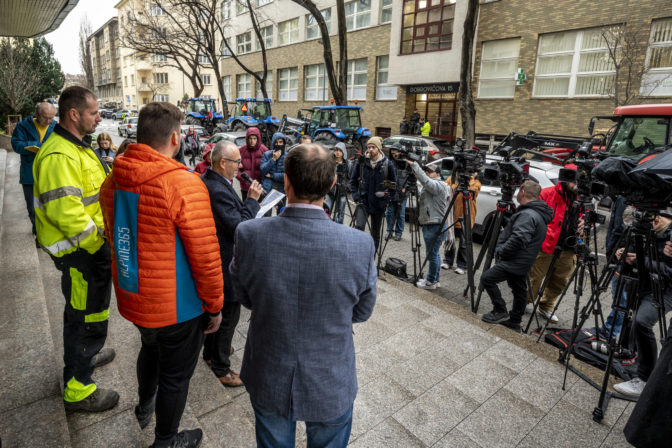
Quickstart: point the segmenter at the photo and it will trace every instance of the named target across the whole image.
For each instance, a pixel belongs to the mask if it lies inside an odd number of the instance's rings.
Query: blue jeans
[[[293,419],[291,410],[287,419],[271,411],[252,403],[255,414],[255,421],[257,448],[295,448],[296,423]],[[349,441],[352,425],[353,404],[343,415],[327,422],[306,422],[307,448],[345,448]]]
[[[345,212],[347,197],[344,195],[340,197],[339,204],[336,205],[333,210],[333,214],[336,215],[335,221],[343,225]],[[325,197],[325,204],[331,212],[333,204],[334,199],[330,194]]]
[[[621,332],[624,318],[624,312],[616,312],[616,310],[612,308],[605,322],[602,336],[607,337],[610,333],[613,324],[613,338],[616,339]],[[616,291],[618,278],[615,274],[611,282],[612,293],[613,301],[616,302]],[[624,307],[627,303],[627,295],[624,290],[622,296],[618,305]]]
[[[388,205],[386,211],[387,233],[389,234],[393,233],[400,238],[403,233],[404,229],[405,221],[406,197],[403,201],[391,201]],[[395,224],[394,220],[395,216],[399,207],[400,207],[399,215]]]
[[[426,256],[429,261],[429,269],[425,280],[429,283],[438,282],[441,268],[441,258],[440,251],[442,243],[446,237],[446,232],[440,232],[440,224],[429,224],[422,227],[423,234],[426,250]],[[430,247],[438,233],[439,235],[433,247]]]

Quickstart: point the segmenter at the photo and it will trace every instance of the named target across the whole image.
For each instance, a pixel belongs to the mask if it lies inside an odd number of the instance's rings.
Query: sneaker
[[[92,361],[95,368],[103,366],[111,362],[115,358],[116,354],[113,348],[103,348],[93,357]]]
[[[455,273],[459,275],[462,275],[466,272],[461,268],[457,267],[456,269],[455,267]]]
[[[636,377],[629,381],[621,383],[614,385],[614,389],[618,392],[624,395],[635,398],[639,397],[645,388],[646,382]]]
[[[544,319],[548,320],[553,324],[557,324],[559,323],[559,319],[556,315],[549,311],[546,311],[540,308],[537,309],[537,314]]]
[[[525,312],[525,313],[530,314],[533,312],[534,305],[533,303],[529,303],[526,305]]]
[[[184,430],[179,432],[168,445],[160,445],[155,442],[150,448],[197,448],[201,445],[203,434],[202,430],[199,428],[192,430]]]
[[[441,266],[441,268],[445,270],[449,270],[450,268],[450,266],[446,263],[442,263]]]
[[[101,412],[113,408],[119,402],[119,394],[113,390],[97,388],[94,392],[84,399],[80,401],[74,402],[64,401],[65,410],[69,412],[75,411],[94,412]]]
[[[510,319],[506,319],[508,320],[500,321],[499,324],[504,326],[516,332],[520,333],[521,331],[521,324],[512,322],[511,321]]]
[[[498,311],[494,309],[492,311],[482,316],[482,321],[489,323],[497,323],[508,319],[509,315],[507,311]]]
[[[430,290],[435,290],[438,286],[439,288],[440,284],[438,281],[434,282],[429,282],[428,283],[426,279],[421,279],[415,284],[420,288]]]
[[[135,408],[134,412],[137,420],[141,429],[144,429],[149,423],[153,414],[154,414],[156,399],[156,392],[150,401],[144,405],[138,404]]]
[[[402,238],[402,236],[400,235],[395,235],[394,238],[395,241],[400,241]]]

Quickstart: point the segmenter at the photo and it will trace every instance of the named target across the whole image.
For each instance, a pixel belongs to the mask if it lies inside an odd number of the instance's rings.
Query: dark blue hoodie
[[[262,186],[266,194],[272,189],[275,189],[284,194],[284,159],[286,154],[287,144],[287,137],[282,133],[278,132],[273,135],[271,145],[268,151],[263,154],[260,165],[260,169],[262,177]],[[278,138],[282,138],[285,143],[282,154],[277,161],[273,161],[273,153],[275,148],[275,144]],[[272,178],[267,177],[267,174],[271,174]]]

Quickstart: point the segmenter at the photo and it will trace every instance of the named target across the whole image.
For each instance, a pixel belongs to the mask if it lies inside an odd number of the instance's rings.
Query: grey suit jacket
[[[369,234],[332,222],[322,210],[287,207],[278,217],[251,220],[241,223],[236,230],[234,253],[230,271],[237,298],[242,305],[252,310],[241,375],[253,403],[289,418],[291,409],[293,420],[314,421],[327,421],[343,415],[355,400],[357,384],[352,322],[364,322],[370,317],[375,303],[377,275],[374,259],[374,242]]]

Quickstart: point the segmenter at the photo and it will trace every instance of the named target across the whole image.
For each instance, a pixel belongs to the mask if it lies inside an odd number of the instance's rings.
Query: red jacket
[[[261,143],[261,137],[259,129],[255,127],[251,127],[247,129],[246,136],[246,144],[239,148],[242,163],[242,167],[239,171],[237,178],[239,180],[242,191],[248,191],[251,184],[241,178],[241,174],[244,170],[253,179],[261,183],[262,177],[260,166],[262,155],[265,152],[269,149],[262,144]],[[257,143],[253,148],[248,145],[249,139],[248,141],[249,136],[253,134],[257,136]]]
[[[100,198],[107,236],[112,248],[112,273],[119,311],[123,317],[140,326],[148,328],[160,328],[192,319],[206,312],[215,313],[221,310],[223,302],[223,282],[219,246],[208,192],[203,182],[187,170],[185,166],[142,144],[131,144],[125,153],[115,159],[114,168],[101,187]]]
[[[551,221],[548,225],[545,239],[542,245],[542,251],[551,255],[559,240],[567,207],[571,206],[571,202],[576,195],[570,194],[569,204],[565,198],[568,194],[564,192],[564,187],[562,182],[558,182],[555,186],[548,187],[543,189],[540,194],[540,199],[544,201],[553,211],[553,217]]]

